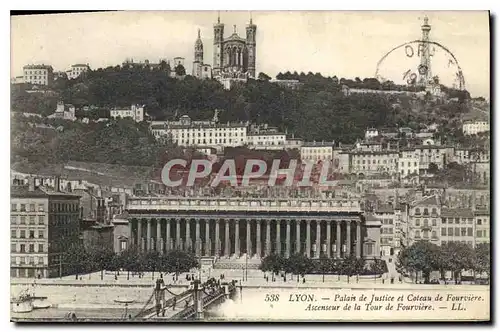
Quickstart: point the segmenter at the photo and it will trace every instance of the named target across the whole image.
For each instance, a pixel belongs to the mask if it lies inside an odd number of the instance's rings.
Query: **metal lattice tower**
[[[419,47],[420,62],[419,71],[419,85],[426,86],[432,78],[431,63],[431,56],[430,51],[429,36],[431,27],[428,23],[428,17],[424,17],[424,23],[421,27],[422,33],[422,42]]]

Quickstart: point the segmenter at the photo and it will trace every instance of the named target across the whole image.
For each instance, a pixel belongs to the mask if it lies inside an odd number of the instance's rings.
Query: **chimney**
[[[33,192],[35,189],[35,179],[34,177],[30,177],[28,180],[28,188],[30,192]]]
[[[57,175],[54,179],[54,191],[59,192],[60,192],[60,177],[58,176]]]

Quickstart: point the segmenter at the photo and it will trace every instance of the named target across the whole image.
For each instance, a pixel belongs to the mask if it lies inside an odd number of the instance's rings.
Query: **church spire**
[[[220,11],[218,11],[218,14],[217,23],[220,24]]]
[[[250,10],[250,25],[253,24],[252,19],[252,13]]]
[[[200,40],[201,37],[200,30],[198,27],[198,37]]]

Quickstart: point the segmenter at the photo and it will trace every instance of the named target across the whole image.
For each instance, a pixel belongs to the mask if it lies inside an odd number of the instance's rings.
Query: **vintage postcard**
[[[343,11],[220,11],[128,11],[11,16],[11,56],[10,317],[13,322],[91,322],[258,321],[353,322],[490,321],[490,194],[490,17],[488,11]]]

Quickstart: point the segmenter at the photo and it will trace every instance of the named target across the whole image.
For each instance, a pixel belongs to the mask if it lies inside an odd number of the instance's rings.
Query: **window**
[[[44,232],[41,230],[39,230],[38,233],[38,238],[43,238],[44,236]]]
[[[429,213],[428,208],[424,208],[423,216],[424,215],[429,215]]]
[[[446,218],[442,218],[442,224],[446,224],[446,220],[448,220]]]
[[[477,225],[482,225],[482,220],[480,219],[477,220]]]
[[[15,243],[11,243],[11,252],[16,252],[16,248],[17,250],[16,245]]]
[[[29,216],[29,224],[35,224],[35,216]]]
[[[416,219],[415,224],[416,226],[420,226],[420,219]]]
[[[26,205],[25,204],[21,204],[21,206],[20,211],[25,212],[26,212]]]
[[[432,231],[432,238],[436,238],[437,236],[436,231]]]
[[[26,224],[26,217],[25,216],[21,216],[20,219],[20,223],[22,224]]]
[[[424,226],[428,227],[426,226],[430,225],[428,223],[428,219],[424,219]]]
[[[11,204],[11,211],[17,211],[17,204]]]
[[[467,236],[473,236],[473,229],[472,227],[468,227],[467,230]]]
[[[20,247],[20,251],[18,252],[25,253],[26,252],[25,245],[26,244],[21,244]]]
[[[39,212],[43,212],[44,210],[44,205],[42,204],[38,204],[38,210]]]
[[[459,224],[460,222],[460,218],[455,218],[455,224]]]
[[[11,219],[11,224],[16,224],[17,218],[16,216],[11,216],[10,221]]]
[[[420,237],[420,232],[421,231],[417,230],[415,232],[415,237],[418,238]]]
[[[448,236],[453,236],[453,228],[452,227],[448,227]]]
[[[43,252],[44,251],[44,247],[43,244],[39,244],[38,247],[38,252]]]
[[[29,238],[35,238],[35,231],[34,230],[30,230],[29,233]]]
[[[436,219],[432,219],[432,226],[437,226],[437,222]]]
[[[37,211],[35,209],[35,204],[30,204],[29,211],[33,212]]]
[[[466,236],[467,232],[466,228],[464,227],[462,227],[461,230],[461,236]]]
[[[436,208],[432,208],[432,215],[436,215],[437,213],[437,209]]]
[[[11,230],[11,238],[16,238],[17,236],[17,231],[15,230]]]
[[[446,236],[446,228],[441,228],[441,236]]]
[[[25,230],[21,230],[20,233],[20,238],[26,238],[26,234]]]
[[[415,211],[415,215],[420,215],[421,211],[420,213],[420,208],[416,208]]]
[[[34,244],[29,244],[29,252],[34,252]]]
[[[39,225],[43,225],[45,222],[45,216],[38,216],[39,224]]]

